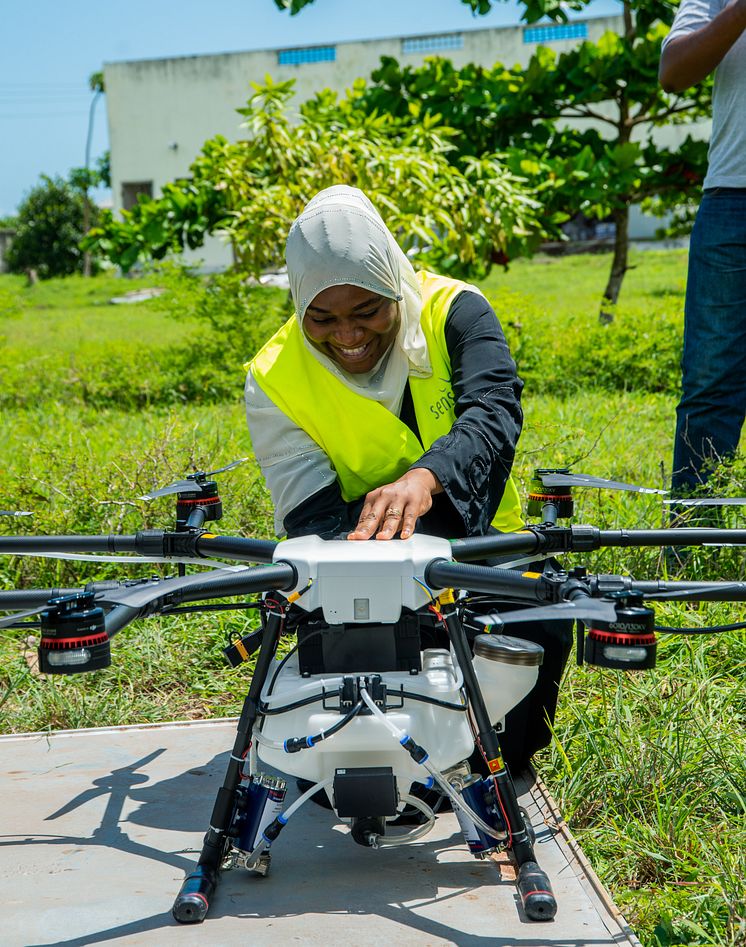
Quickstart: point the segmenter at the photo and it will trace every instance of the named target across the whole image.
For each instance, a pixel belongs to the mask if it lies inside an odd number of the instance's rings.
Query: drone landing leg
[[[272,612],[268,618],[255,668],[238,724],[236,737],[223,784],[219,790],[196,869],[185,879],[171,911],[175,919],[181,923],[195,923],[203,921],[209,909],[209,901],[218,882],[220,866],[226,849],[228,831],[235,802],[236,789],[240,781],[242,760],[249,746],[253,726],[257,716],[260,695],[276,650],[281,630],[281,618]]]
[[[556,913],[557,905],[548,877],[537,863],[532,842],[520,810],[514,784],[502,760],[496,731],[491,724],[477,677],[473,667],[471,652],[466,635],[455,610],[448,609],[443,612],[448,633],[464,677],[464,685],[478,730],[478,738],[485,756],[501,802],[510,838],[509,849],[512,853],[518,868],[518,886],[525,912],[530,921],[552,920]]]

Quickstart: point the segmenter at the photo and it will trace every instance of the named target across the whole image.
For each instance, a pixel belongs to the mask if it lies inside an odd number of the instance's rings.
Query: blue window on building
[[[572,23],[525,28],[523,32],[523,43],[544,43],[562,40],[588,38],[587,23],[583,22]]]
[[[402,53],[415,53],[434,52],[444,50],[460,49],[463,48],[463,35],[459,33],[444,34],[402,39]]]
[[[307,63],[328,62],[334,62],[336,59],[336,46],[320,46],[318,47],[311,47],[282,50],[278,51],[277,55],[278,59],[278,65],[284,66],[291,65],[299,65]]]

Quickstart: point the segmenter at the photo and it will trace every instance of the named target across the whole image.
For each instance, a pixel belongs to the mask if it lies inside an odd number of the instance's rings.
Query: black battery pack
[[[304,676],[319,674],[339,674],[401,671],[416,675],[421,669],[421,642],[418,615],[403,615],[399,621],[391,625],[375,624],[352,624],[328,625],[319,620],[306,623],[297,627],[298,643],[299,671]]]

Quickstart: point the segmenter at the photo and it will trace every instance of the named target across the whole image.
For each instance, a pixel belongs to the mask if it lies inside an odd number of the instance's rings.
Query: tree
[[[127,271],[138,259],[161,258],[170,252],[200,246],[206,233],[222,233],[230,239],[238,268],[255,275],[280,263],[288,229],[306,202],[321,188],[340,183],[361,187],[378,207],[404,249],[417,256],[418,261],[464,275],[484,275],[495,262],[530,249],[557,221],[539,219],[540,203],[527,191],[523,180],[493,157],[460,169],[448,160],[453,132],[428,116],[420,122],[402,121],[391,115],[340,109],[332,92],[324,94],[293,124],[286,113],[294,82],[275,83],[267,77],[265,86],[257,86],[246,107],[239,110],[251,137],[233,144],[219,136],[207,142],[190,169],[190,177],[167,185],[157,200],[142,199],[118,221],[107,212],[88,243]]]
[[[83,236],[84,202],[82,193],[69,182],[57,177],[42,176],[42,182],[29,192],[18,209],[16,234],[7,252],[6,261],[11,272],[27,272],[33,269],[42,279],[82,272],[83,265],[82,254],[79,245]]]
[[[535,22],[545,16],[557,21],[563,22],[567,20],[567,10],[580,10],[591,0],[522,0],[525,7],[524,18],[529,23]],[[505,0],[459,0],[470,8],[475,15],[483,15],[489,13],[492,7]],[[315,0],[273,0],[278,9],[289,11],[290,15],[296,15],[305,7],[312,4]]]
[[[622,5],[622,33],[605,33],[597,43],[586,42],[558,56],[550,49],[540,46],[526,68],[507,69],[497,63],[491,70],[472,65],[456,70],[445,60],[429,60],[421,68],[401,68],[394,59],[384,59],[367,90],[354,92],[349,106],[373,114],[390,111],[402,120],[420,121],[426,115],[460,131],[459,148],[448,156],[458,164],[502,152],[509,167],[535,185],[547,210],[554,215],[581,212],[588,216],[613,219],[616,234],[610,273],[603,295],[601,319],[609,322],[628,266],[628,230],[630,206],[639,203],[659,214],[674,210],[674,226],[680,231],[690,224],[692,193],[705,176],[707,143],[688,138],[676,149],[661,147],[652,130],[668,124],[690,123],[711,114],[711,83],[704,83],[683,95],[668,95],[658,86],[657,73],[661,43],[676,8],[670,0],[627,0]],[[524,20],[534,22],[543,16],[565,21],[567,9],[583,9],[587,0],[524,0]],[[491,0],[463,0],[477,13],[487,13],[492,5]],[[275,1],[295,14],[312,0]],[[567,129],[566,121],[572,120],[577,127]]]
[[[84,170],[89,176],[91,167],[91,148],[96,104],[105,90],[103,71],[90,74],[88,82],[90,90],[93,94],[90,105],[86,141]],[[83,182],[84,213],[83,230],[86,235],[90,229],[91,213],[91,204],[88,191],[90,186],[94,186],[92,177]],[[83,265],[83,275],[88,278],[91,274],[91,255],[88,250],[84,250]],[[108,177],[108,166],[106,172]],[[100,173],[97,179],[100,180]]]

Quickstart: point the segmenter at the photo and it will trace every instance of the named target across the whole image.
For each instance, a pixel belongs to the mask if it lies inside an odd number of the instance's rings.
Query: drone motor
[[[585,644],[585,661],[593,666],[626,670],[641,670],[655,667],[657,644],[654,627],[655,617],[653,609],[644,604],[642,593],[633,590],[611,593],[609,597],[615,599],[617,617],[615,622],[595,621],[589,626]]]
[[[537,518],[554,523],[559,518],[567,518],[572,517],[574,510],[574,505],[571,488],[567,486],[548,486],[543,483],[542,476],[548,474],[569,474],[569,468],[540,468],[535,471],[530,482],[527,506],[527,515],[532,518]]]
[[[176,514],[176,531],[184,531],[192,527],[201,527],[204,522],[222,519],[223,511],[222,502],[216,482],[195,476],[195,489],[179,491],[177,495]]]
[[[110,641],[104,625],[105,618],[103,609],[95,605],[95,593],[89,592],[50,599],[48,608],[41,613],[41,639],[38,650],[40,672],[48,674],[71,674],[87,672],[108,667],[111,663]]]

